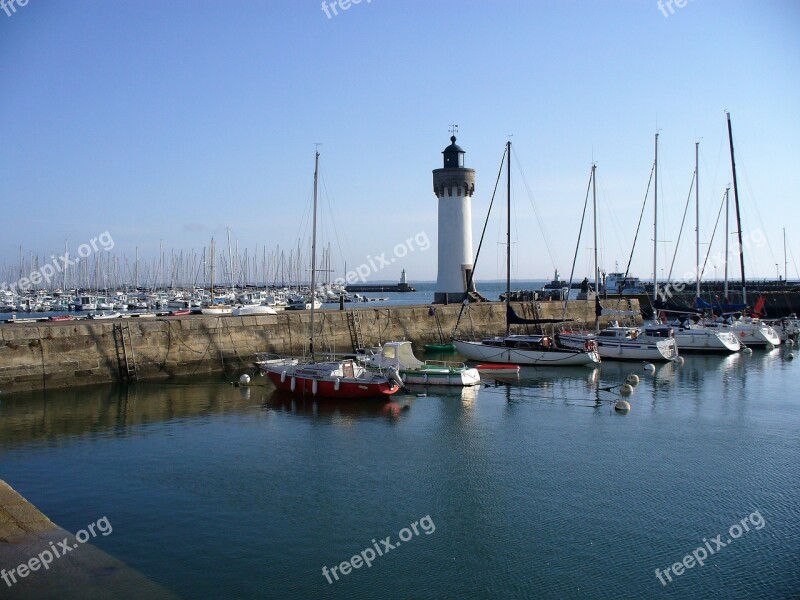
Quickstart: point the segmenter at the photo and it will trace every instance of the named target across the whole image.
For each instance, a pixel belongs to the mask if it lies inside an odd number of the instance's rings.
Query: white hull
[[[456,369],[441,369],[430,368],[426,369],[417,369],[401,370],[400,375],[406,384],[434,385],[451,386],[471,386],[480,384],[480,375],[476,369],[472,368]]]
[[[675,330],[675,339],[679,349],[683,352],[731,353],[738,352],[741,348],[741,344],[738,339],[730,333],[724,332],[717,332],[700,328],[699,329]]]
[[[650,341],[604,339],[593,335],[569,334],[561,333],[558,338],[564,346],[578,349],[583,348],[586,340],[594,340],[597,344],[599,354],[601,358],[610,360],[653,361],[661,362],[674,360],[678,355],[676,345],[673,340]]]
[[[485,343],[460,340],[452,340],[459,353],[468,359],[474,361],[535,366],[539,365],[546,366],[591,366],[600,362],[600,356],[595,352],[556,350],[545,350],[527,349],[490,345]]]
[[[232,307],[217,306],[213,307],[203,307],[201,310],[201,314],[206,315],[230,315],[233,311]]]
[[[781,344],[781,340],[778,334],[770,327],[753,327],[745,326],[739,327],[735,326],[730,328],[730,331],[738,338],[741,343],[751,347],[758,347],[777,346]]]
[[[234,316],[265,315],[276,315],[277,311],[270,307],[265,305],[252,305],[248,306],[245,306],[234,308],[231,314]]]

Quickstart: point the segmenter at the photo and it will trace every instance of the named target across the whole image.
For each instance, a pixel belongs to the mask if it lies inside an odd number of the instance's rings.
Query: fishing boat
[[[609,294],[622,295],[638,295],[647,293],[644,285],[639,278],[622,272],[613,272],[606,275],[604,287],[605,292]]]
[[[297,358],[267,358],[256,363],[261,373],[266,374],[277,389],[299,395],[307,395],[320,398],[345,399],[358,399],[385,398],[399,391],[403,384],[402,380],[396,370],[392,368],[376,370],[369,369],[357,363],[355,359],[316,361],[314,351],[316,302],[311,302],[309,307],[310,315],[310,343],[309,347],[310,363],[301,363]],[[311,263],[311,291],[316,289],[317,201],[318,193],[319,151],[315,153]]]
[[[469,360],[484,362],[540,366],[568,366],[595,365],[601,361],[594,341],[587,341],[583,348],[567,348],[562,345],[557,336],[550,336],[542,334],[527,335],[511,334],[511,326],[515,324],[527,324],[540,325],[546,323],[563,322],[563,319],[525,319],[518,316],[510,305],[511,289],[510,285],[511,269],[511,243],[510,239],[511,225],[511,142],[507,141],[504,157],[507,168],[506,279],[506,328],[505,335],[474,341],[454,336],[453,341],[457,351]]]
[[[477,369],[468,367],[463,362],[431,361],[421,361],[414,356],[411,341],[392,341],[384,343],[380,351],[369,355],[367,359],[367,366],[385,369],[392,368],[397,370],[404,383],[411,384],[462,386],[480,385],[480,375]]]

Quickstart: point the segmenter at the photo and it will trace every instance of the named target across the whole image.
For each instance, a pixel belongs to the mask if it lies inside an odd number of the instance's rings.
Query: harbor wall
[[[6,393],[54,389],[124,380],[124,360],[135,367],[137,380],[154,380],[198,373],[229,372],[250,368],[260,352],[299,356],[308,354],[310,315],[307,311],[288,311],[277,315],[251,316],[189,316],[31,323],[11,323],[0,325],[0,391]],[[391,340],[409,340],[417,344],[440,343],[440,329],[446,340],[453,331],[462,305],[436,306],[432,316],[430,306],[362,307],[345,310],[323,310],[315,312],[316,352],[352,353],[352,313],[356,319],[364,346],[376,346]],[[505,304],[496,303],[475,303],[465,310],[459,331],[466,336],[485,336],[504,332]],[[559,302],[514,303],[517,314],[527,318],[562,318],[563,305]],[[594,302],[571,301],[568,317],[582,323],[594,324]],[[638,310],[638,303],[633,301],[619,308]],[[120,326],[125,348],[120,344]]]

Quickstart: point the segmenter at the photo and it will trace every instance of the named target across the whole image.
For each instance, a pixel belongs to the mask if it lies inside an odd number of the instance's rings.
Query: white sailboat
[[[631,326],[627,327],[615,323],[609,327],[594,332],[586,331],[562,330],[559,334],[559,339],[565,347],[577,349],[587,347],[588,343],[593,343],[602,359],[641,361],[667,361],[677,359],[678,352],[672,329],[661,325],[649,325],[643,328]],[[591,175],[594,221],[594,266],[596,286],[599,290],[599,275],[597,239],[596,165],[592,165]],[[603,309],[597,296],[594,297],[598,317],[603,313],[627,312]],[[624,282],[626,274],[619,274]],[[565,313],[569,299],[565,304]]]
[[[520,318],[514,311],[510,304],[511,291],[510,287],[511,257],[510,231],[511,199],[511,174],[510,165],[511,141],[506,144],[506,152],[504,157],[507,161],[507,225],[506,268],[507,272],[505,301],[506,305],[506,330],[505,335],[474,341],[454,336],[453,341],[457,351],[467,359],[484,363],[499,363],[538,366],[571,366],[594,365],[600,362],[600,357],[593,342],[586,342],[585,348],[566,348],[559,343],[557,335],[553,337],[544,335],[512,335],[510,328],[512,324],[536,324],[544,322],[554,322],[554,320],[530,320]]]
[[[679,318],[671,323],[674,330],[674,335],[679,351],[686,353],[729,353],[738,352],[742,347],[738,338],[730,332],[724,331],[719,331],[705,327],[702,322],[693,320],[689,318]],[[654,278],[653,303],[656,308],[667,303],[658,301],[657,260],[657,220],[658,176],[658,133],[655,133],[655,149],[654,172],[655,181],[654,192],[654,225],[653,274]],[[699,250],[697,256],[697,293],[699,298]],[[696,202],[699,202],[699,187],[695,179],[696,193]],[[696,146],[696,161],[695,177],[697,177],[698,165],[698,155]],[[667,305],[661,310],[664,315],[669,309]],[[658,325],[658,321],[654,321],[653,325]],[[666,321],[665,315],[662,320]]]

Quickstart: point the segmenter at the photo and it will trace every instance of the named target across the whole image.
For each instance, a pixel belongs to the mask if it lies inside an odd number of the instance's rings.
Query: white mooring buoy
[[[628,395],[632,394],[633,390],[633,388],[630,384],[626,383],[620,387],[620,391],[621,395]]]
[[[748,355],[751,355],[753,352],[752,348],[746,346],[743,348],[743,352]]]
[[[643,368],[644,370],[650,372],[654,372],[655,370],[655,366],[651,363],[648,362],[644,363]]]
[[[250,383],[251,379],[249,375],[247,374],[242,374],[239,379],[239,383],[244,386],[248,385]]]
[[[683,356],[677,356],[674,360],[675,363],[679,365],[683,365],[685,362],[685,360]]]
[[[636,374],[632,373],[628,375],[625,382],[631,386],[635,386],[639,383],[640,379]]]

